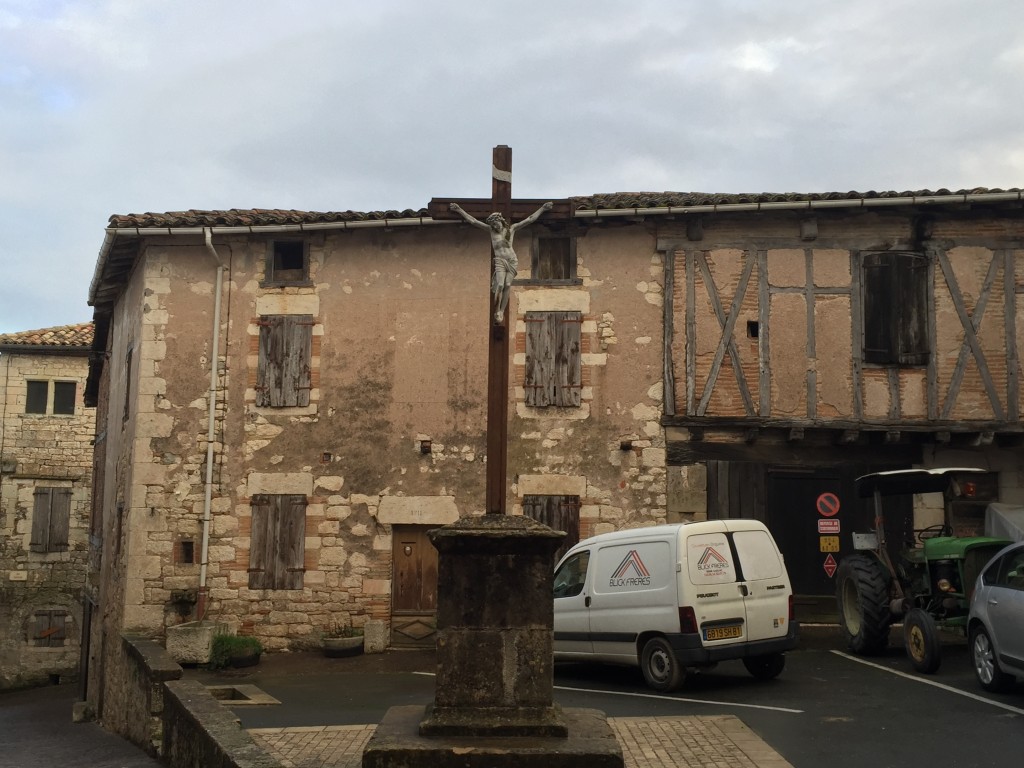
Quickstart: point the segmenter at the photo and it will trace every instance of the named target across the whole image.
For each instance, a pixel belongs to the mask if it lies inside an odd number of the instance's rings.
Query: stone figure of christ
[[[491,288],[494,310],[494,320],[497,325],[502,323],[508,303],[511,285],[517,274],[518,260],[513,248],[513,239],[516,231],[534,222],[545,212],[554,207],[552,202],[545,203],[535,212],[521,221],[510,225],[500,213],[495,212],[486,217],[485,221],[478,220],[453,202],[449,207],[471,225],[489,231],[494,261]]]

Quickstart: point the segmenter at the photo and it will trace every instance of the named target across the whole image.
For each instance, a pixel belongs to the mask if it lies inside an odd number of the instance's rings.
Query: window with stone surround
[[[304,562],[305,523],[307,499],[304,495],[286,494],[256,494],[251,499],[252,516],[250,537],[249,580],[249,589],[299,589],[303,588]]]
[[[69,530],[72,489],[65,487],[37,487],[34,492],[33,512],[30,543],[30,550],[34,552],[61,552],[68,549]]]
[[[309,272],[308,244],[303,240],[275,240],[268,244],[263,286],[270,287],[293,285],[310,285]]]
[[[555,563],[574,545],[579,541],[579,527],[580,497],[573,495],[523,495],[523,514],[555,530],[565,531],[566,535],[554,557]]]
[[[891,366],[927,366],[929,356],[927,333],[928,258],[920,252],[862,252],[863,361],[867,363]]]
[[[74,415],[77,386],[76,382],[69,381],[27,380],[26,385],[26,404],[25,413],[30,414]]]
[[[525,405],[539,407],[555,406],[576,407],[581,406],[582,380],[581,349],[582,315],[580,312],[527,312],[525,316],[526,336]]]
[[[256,405],[260,407],[285,407],[309,405],[312,375],[312,330],[314,323],[312,315],[266,315],[259,318],[259,352],[256,389]]]
[[[67,634],[67,612],[63,610],[44,610],[35,612],[32,617],[29,630],[29,643],[36,647],[64,647]]]

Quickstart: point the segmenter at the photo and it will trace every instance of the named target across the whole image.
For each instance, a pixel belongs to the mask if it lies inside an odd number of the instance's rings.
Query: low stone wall
[[[280,763],[262,750],[229,710],[224,708],[202,685],[193,680],[176,680],[165,683],[166,693],[163,716],[163,744],[161,754],[162,761],[173,768],[280,768]]]
[[[123,636],[117,705],[106,703],[103,725],[159,758],[169,768],[280,768],[280,763],[265,753],[242,727],[231,711],[225,708],[198,681],[182,679],[182,669],[158,642],[144,638]]]
[[[116,701],[105,701],[102,718],[104,726],[154,755],[158,753],[161,742],[161,714],[163,710],[163,685],[165,681],[177,679],[182,676],[182,668],[170,657],[159,643],[151,639],[129,636],[122,636],[119,674],[111,675],[119,680],[117,687],[108,690],[117,692]]]

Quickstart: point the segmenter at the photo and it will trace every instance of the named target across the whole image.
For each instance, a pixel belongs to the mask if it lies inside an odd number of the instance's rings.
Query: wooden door
[[[428,526],[394,525],[393,530],[392,626],[391,643],[392,647],[434,647],[436,632],[437,578],[438,565],[437,552],[427,536]]]

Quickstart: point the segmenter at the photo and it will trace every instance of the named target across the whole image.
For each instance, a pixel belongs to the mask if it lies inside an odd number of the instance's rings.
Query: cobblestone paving
[[[734,716],[720,716],[661,718],[609,718],[609,723],[623,748],[626,768],[680,768],[691,766],[706,768],[793,768],[790,764]],[[360,768],[362,750],[375,729],[374,725],[250,729],[249,732],[257,742],[280,761],[283,768]]]

